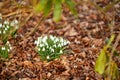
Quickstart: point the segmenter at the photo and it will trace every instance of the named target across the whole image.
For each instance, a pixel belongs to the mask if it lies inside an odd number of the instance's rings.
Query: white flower
[[[10,47],[10,51],[12,48],[13,47]]]
[[[45,51],[45,48],[43,48],[42,51]]]
[[[55,39],[55,36],[54,38],[51,34],[50,37],[50,39],[53,40]]]
[[[45,58],[50,59],[50,57],[48,56]]]
[[[5,19],[4,24],[8,24],[10,23],[6,20]]]
[[[64,51],[60,50],[60,54],[64,53],[62,52]]]
[[[3,47],[0,49],[4,50],[7,48]]]
[[[4,34],[7,32],[4,30],[3,33]]]
[[[38,51],[40,51],[40,48],[38,48]]]
[[[1,29],[2,25],[0,22],[0,27]]]
[[[58,47],[62,47],[62,45],[60,44],[58,44]]]
[[[7,43],[8,44],[10,44],[8,40]]]
[[[17,24],[18,24],[18,20],[14,20],[14,23]]]
[[[5,32],[6,31],[9,29],[5,28]]]
[[[2,34],[2,31],[0,31],[0,34]]]
[[[8,49],[8,53],[10,50],[11,49]]]
[[[40,43],[38,42],[37,40],[33,43],[37,45],[38,44]]]
[[[12,21],[10,24],[10,26],[14,26],[16,24]]]
[[[53,47],[56,47],[56,44],[54,44]]]
[[[5,25],[2,25],[3,28],[5,28]]]
[[[46,35],[45,37],[43,37],[42,41],[45,43],[48,38]]]
[[[54,52],[54,49],[52,47],[51,51]]]
[[[43,44],[38,45],[41,47],[42,47],[45,45]]]
[[[6,28],[9,29],[9,26],[7,24]]]

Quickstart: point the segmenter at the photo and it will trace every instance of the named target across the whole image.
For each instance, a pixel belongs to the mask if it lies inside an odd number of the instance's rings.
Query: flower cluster
[[[16,19],[12,21],[5,20],[4,22],[2,19],[2,15],[0,13],[0,39],[4,42],[6,43],[9,36],[13,36],[16,31],[17,30],[19,25],[18,26],[18,21]]]
[[[8,40],[7,43],[4,45],[0,46],[0,58],[8,58],[8,54],[12,48]]]
[[[36,46],[37,46],[37,50],[43,60],[51,61],[52,60],[58,58],[62,53],[63,55],[65,48],[66,50],[65,46],[70,43],[69,41],[65,40],[64,39],[60,37],[56,37],[51,35],[47,36],[43,36],[39,37],[38,38],[35,42]]]

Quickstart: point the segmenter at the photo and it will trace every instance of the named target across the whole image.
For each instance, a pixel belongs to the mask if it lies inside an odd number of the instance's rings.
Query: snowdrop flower
[[[50,59],[50,57],[48,56],[45,58]]]
[[[5,28],[5,32],[6,31],[9,29]]]
[[[42,41],[46,43],[46,41],[48,37],[46,36],[45,36]]]
[[[57,58],[62,54],[63,54],[65,49],[63,49],[65,45],[66,47],[66,44],[68,44],[67,40],[64,40],[62,37],[58,38],[60,37],[56,37],[51,35],[49,36],[44,36],[38,37],[38,39],[33,43],[35,43],[38,50],[38,52],[41,56],[41,58],[44,57],[42,58],[47,60],[47,61]]]
[[[10,24],[10,26],[14,26],[16,24],[12,21]]]
[[[10,50],[12,50],[12,47],[10,47]]]
[[[15,22],[13,23],[18,24],[18,21],[16,20],[13,21]]]
[[[8,52],[10,52],[10,49],[8,49]]]
[[[0,27],[1,29],[2,25],[0,22]]]
[[[42,51],[45,51],[45,48],[43,48]]]
[[[60,54],[64,53],[62,52],[64,51],[60,50]]]
[[[6,20],[5,19],[4,24],[8,24],[10,23]]]
[[[2,34],[2,31],[0,31],[0,34]]]
[[[6,28],[9,29],[9,26],[7,24]]]
[[[52,47],[51,51],[54,52],[54,49]]]
[[[40,48],[38,48],[38,51],[40,51]]]
[[[38,45],[40,43],[37,41],[35,41],[34,44]]]
[[[7,32],[4,30],[3,33],[4,34]]]
[[[3,47],[0,49],[4,50],[7,48]]]
[[[51,35],[50,34],[50,39],[52,40],[56,39]]]

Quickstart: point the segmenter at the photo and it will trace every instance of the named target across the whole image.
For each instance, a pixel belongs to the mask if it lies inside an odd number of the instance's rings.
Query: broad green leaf
[[[53,20],[57,22],[58,21],[60,20],[62,12],[62,0],[55,0],[54,3],[54,15],[53,13],[54,17],[53,15]]]
[[[76,9],[75,8],[75,3],[71,0],[65,0],[66,3],[68,7],[71,11],[72,13],[76,15],[77,13]]]
[[[99,74],[103,74],[104,73],[107,61],[107,57],[106,52],[104,49],[100,52],[100,54],[97,59],[96,62],[95,67],[95,71],[99,73]]]
[[[34,10],[36,11],[34,12],[39,12],[43,11],[44,7],[45,8],[48,1],[49,0],[40,0],[40,2],[36,5],[38,6],[35,6]]]
[[[44,15],[47,16],[48,16],[49,13],[52,8],[52,6],[53,0],[48,0],[48,2],[47,2],[45,7],[43,11],[44,11]]]

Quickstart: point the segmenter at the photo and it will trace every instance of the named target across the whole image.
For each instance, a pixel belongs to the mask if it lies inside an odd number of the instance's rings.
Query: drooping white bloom
[[[50,57],[48,56],[45,58],[50,59]]]
[[[60,50],[60,54],[64,53],[62,52],[64,51]]]
[[[5,28],[5,32],[6,31],[9,29]]]
[[[12,50],[12,47],[10,45],[10,50]]]
[[[14,22],[16,24],[18,24],[18,20],[15,19]]]
[[[52,47],[51,51],[54,52],[54,49]]]
[[[42,41],[46,43],[46,40],[49,38],[46,36],[44,37],[43,37]]]
[[[6,28],[9,29],[9,26],[7,24]]]
[[[0,22],[0,27],[1,29],[2,25]]]
[[[9,53],[10,51],[10,49],[6,49],[8,50]]]
[[[38,48],[38,51],[40,51],[40,48]]]
[[[54,38],[51,34],[50,36],[50,39],[54,41],[55,37]]]
[[[45,51],[45,48],[43,48],[42,51]]]
[[[3,33],[4,34],[7,32],[4,30]]]
[[[2,31],[0,31],[0,34],[2,34]]]
[[[0,49],[4,50],[7,48],[3,47]]]
[[[4,23],[5,24],[9,24],[9,21],[5,20]]]

